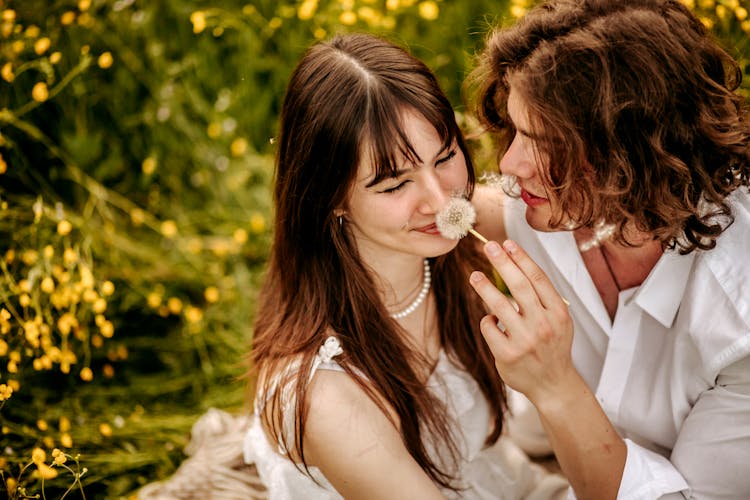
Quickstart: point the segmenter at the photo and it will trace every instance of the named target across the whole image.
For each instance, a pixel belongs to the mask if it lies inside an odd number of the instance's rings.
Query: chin
[[[550,215],[546,213],[536,213],[531,209],[527,209],[526,214],[526,220],[529,226],[533,229],[542,232],[554,232],[558,229],[551,228],[549,224]]]

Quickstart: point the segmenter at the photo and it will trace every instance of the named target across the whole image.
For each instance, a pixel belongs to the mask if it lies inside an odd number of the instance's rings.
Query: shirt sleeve
[[[722,370],[714,387],[702,393],[684,422],[669,460],[626,439],[627,458],[617,499],[629,500],[664,499],[737,499],[750,497],[750,475],[747,470],[750,457],[750,357],[747,357]]]

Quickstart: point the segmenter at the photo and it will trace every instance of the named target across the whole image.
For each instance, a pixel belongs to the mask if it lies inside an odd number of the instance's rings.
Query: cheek
[[[461,160],[462,161],[456,161],[454,165],[452,165],[442,174],[441,179],[445,188],[451,191],[456,191],[461,192],[465,191],[468,183],[469,177],[465,161]]]

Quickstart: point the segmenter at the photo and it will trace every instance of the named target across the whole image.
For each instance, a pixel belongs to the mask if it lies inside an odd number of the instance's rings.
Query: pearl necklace
[[[396,313],[391,314],[391,318],[396,319],[404,318],[414,312],[422,303],[426,297],[429,291],[431,282],[431,273],[429,263],[427,259],[424,259],[423,264],[424,268],[423,275],[423,282],[421,290],[413,302],[404,309]]]

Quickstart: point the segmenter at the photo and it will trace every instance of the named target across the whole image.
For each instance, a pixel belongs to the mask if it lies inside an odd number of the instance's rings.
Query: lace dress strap
[[[333,358],[343,353],[343,349],[338,338],[334,336],[329,336],[320,348],[313,362],[310,372],[309,379],[311,380],[315,373],[319,369],[324,369],[336,371],[344,371],[343,369]]]

